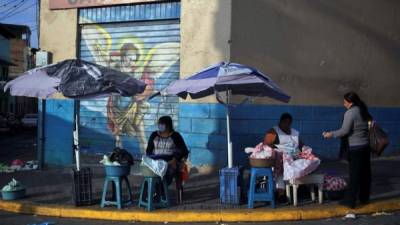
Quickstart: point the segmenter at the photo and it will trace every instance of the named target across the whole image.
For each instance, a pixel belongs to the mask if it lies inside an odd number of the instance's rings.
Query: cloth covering
[[[260,144],[253,148],[249,147],[245,149],[245,153],[251,153],[250,157],[261,159],[264,158],[275,158],[274,174],[276,185],[278,189],[284,189],[284,180],[297,179],[305,176],[311,173],[317,169],[320,164],[320,159],[313,154],[311,148],[307,146],[303,146],[302,151],[296,150],[292,146],[284,147],[287,145],[281,145],[285,148],[278,149],[273,149],[266,145]],[[296,151],[296,155],[292,153]]]
[[[247,153],[251,153],[250,158],[259,159],[265,159],[273,157],[273,154],[274,150],[270,147],[266,145],[263,145],[263,143],[259,143],[256,147],[253,148],[249,147],[245,148],[245,152]]]
[[[283,153],[283,180],[297,179],[305,176],[315,171],[320,164],[320,159],[314,155],[312,154],[312,150],[310,147],[304,146],[302,152],[300,153],[299,154],[297,159],[289,155],[290,154]]]

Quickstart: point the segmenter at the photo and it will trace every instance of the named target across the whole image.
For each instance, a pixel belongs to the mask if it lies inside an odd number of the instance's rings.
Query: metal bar
[[[45,134],[44,130],[45,128],[45,116],[46,104],[46,100],[42,99],[40,100],[41,108],[39,116],[38,133],[38,147],[37,158],[39,162],[39,169],[42,169],[44,166],[44,150]]]
[[[230,101],[230,92],[228,89],[226,92],[226,113],[227,132],[227,138],[228,146],[227,144],[228,150],[228,167],[231,168],[233,167],[233,152],[231,139],[230,122],[230,111],[229,107]]]

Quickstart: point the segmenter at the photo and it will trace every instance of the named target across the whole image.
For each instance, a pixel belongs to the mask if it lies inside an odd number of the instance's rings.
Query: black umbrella
[[[30,70],[26,72],[17,78],[7,83],[4,90],[10,89],[11,95],[44,98],[50,97],[58,92],[68,98],[76,99],[93,98],[108,95],[115,93],[124,96],[131,96],[143,92],[146,86],[144,82],[138,80],[122,72],[79,59],[69,59],[58,63]]]
[[[98,98],[113,94],[118,94],[127,97],[142,93],[146,87],[145,83],[119,71],[79,59],[69,59],[58,63],[33,69],[26,72],[17,78],[9,82],[5,86],[4,91],[10,89],[10,94],[16,96],[35,97],[45,99],[54,95],[60,93],[65,97],[77,100],[78,99]],[[79,153],[78,130],[79,118],[75,109],[75,128],[73,133],[76,158],[77,170],[79,171],[80,166]]]

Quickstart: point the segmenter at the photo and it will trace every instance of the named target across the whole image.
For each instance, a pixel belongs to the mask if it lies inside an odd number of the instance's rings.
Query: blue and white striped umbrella
[[[162,90],[161,90],[159,94],[164,95],[176,95],[182,98],[186,99],[188,95],[193,99],[197,99],[211,95],[217,92],[223,92],[228,91],[234,95],[240,95],[260,97],[269,97],[276,100],[289,103],[290,97],[281,89],[266,75],[251,67],[235,63],[230,63],[222,62],[212,66],[192,75],[187,78],[175,81]]]
[[[288,103],[291,97],[288,95],[281,89],[266,75],[251,67],[235,63],[220,62],[220,63],[209,67],[184,79],[175,81],[159,92],[151,97],[152,98],[158,95],[166,96],[171,95],[176,95],[184,99],[189,95],[193,99],[197,99],[215,94],[220,103],[221,101],[218,94],[220,92],[227,92],[227,103],[229,104],[230,95],[241,95],[259,97],[269,97],[276,100]],[[229,107],[227,107],[226,121],[227,125],[228,167],[233,168],[233,149],[230,134]]]

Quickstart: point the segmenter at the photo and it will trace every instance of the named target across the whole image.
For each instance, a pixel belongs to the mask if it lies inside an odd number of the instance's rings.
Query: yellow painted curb
[[[41,216],[48,216],[72,218],[110,220],[129,221],[156,222],[213,222],[217,221],[232,222],[257,222],[278,221],[301,220],[309,220],[322,219],[343,216],[349,212],[357,214],[363,214],[387,211],[393,211],[400,210],[400,198],[394,198],[394,199],[375,202],[365,206],[352,210],[346,208],[338,205],[316,205],[307,208],[295,207],[276,209],[270,209],[266,208],[249,210],[250,209],[214,210],[193,211],[183,210],[172,211],[166,210],[161,210],[150,212],[139,210],[135,211],[127,209],[121,210],[116,210],[92,208],[81,208],[66,206],[47,204],[36,204],[17,201],[4,201],[0,200],[0,210],[17,213],[40,215]]]

